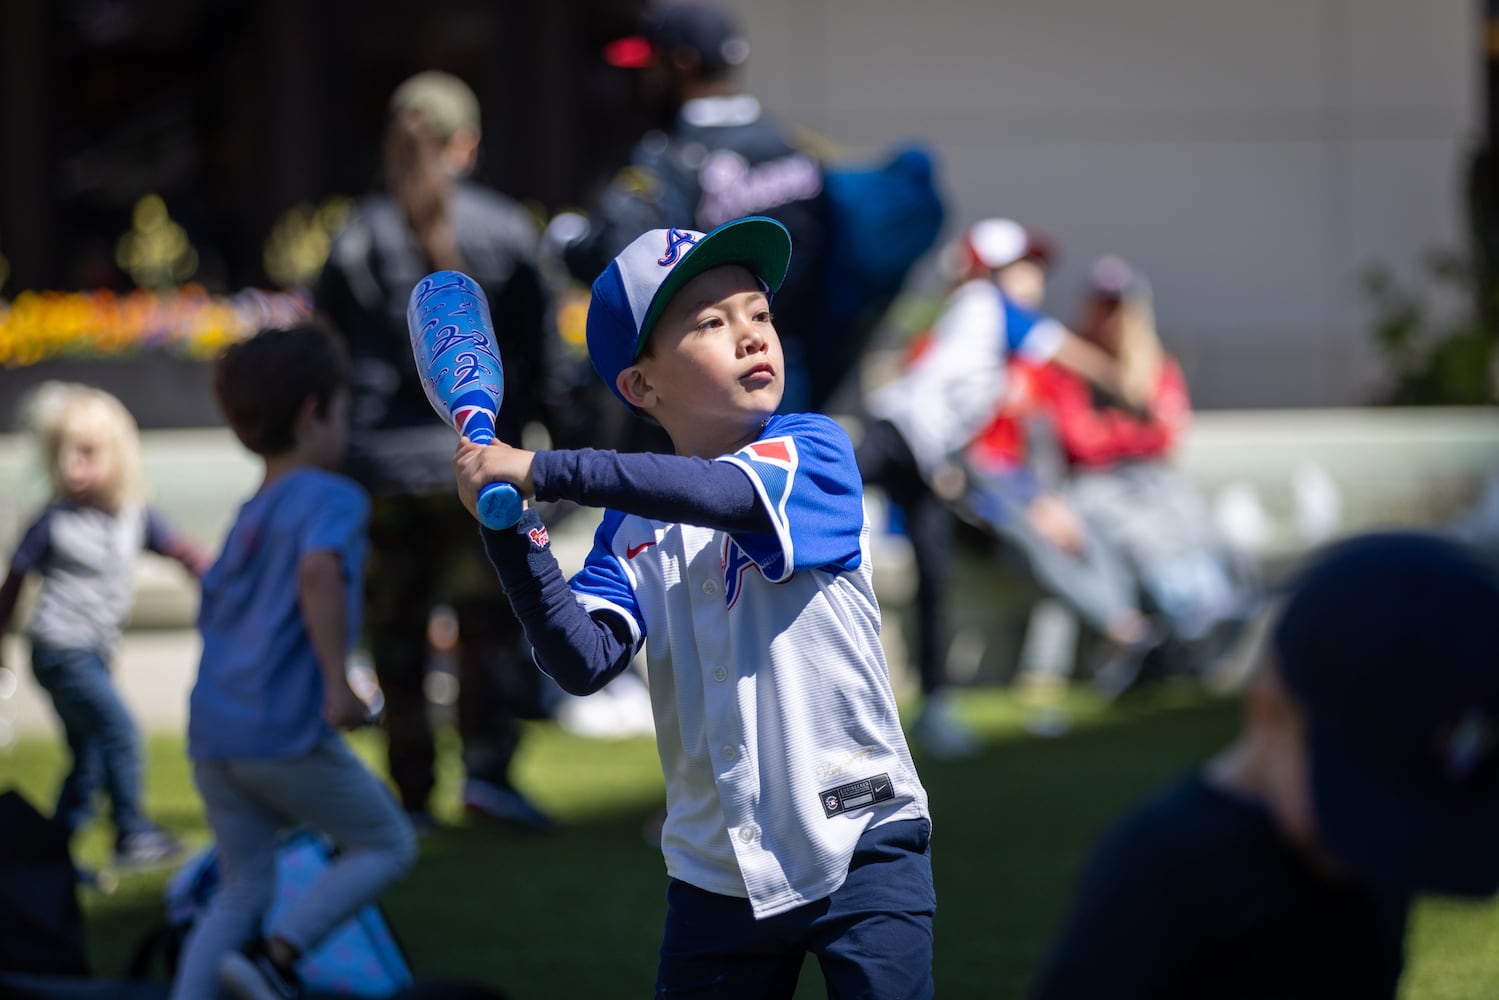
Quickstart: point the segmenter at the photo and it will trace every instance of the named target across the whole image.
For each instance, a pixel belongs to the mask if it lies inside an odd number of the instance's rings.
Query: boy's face
[[[712,457],[734,450],[751,440],[780,404],[784,390],[784,360],[766,294],[747,268],[727,265],[706,271],[686,284],[662,313],[650,340],[648,351],[619,377],[624,397],[659,421],[672,438],[679,454]]]

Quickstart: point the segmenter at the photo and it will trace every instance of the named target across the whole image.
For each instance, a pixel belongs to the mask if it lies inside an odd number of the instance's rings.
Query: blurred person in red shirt
[[[1044,606],[1059,602],[1105,644],[1097,676],[1132,675],[1161,637],[1140,607],[1137,578],[1120,550],[1087,524],[1083,515],[1063,494],[1068,468],[1047,413],[1037,396],[1045,373],[1057,366],[1016,354],[1007,359],[1001,408],[963,453],[964,488],[955,505],[958,515],[999,542],[1001,559],[1015,559],[1043,596],[1032,614],[1028,632],[1039,628]],[[1048,273],[1056,255],[1054,243],[1038,231],[1033,232],[1026,256],[998,273],[1000,290],[1020,305],[1037,311],[1043,307]],[[1043,655],[1044,663],[1022,663],[1016,682],[1023,695],[1044,708],[1059,696],[1075,660],[1051,662],[1055,657]]]
[[[1153,387],[1142,410],[1125,409],[1071,373],[1051,364],[1038,370],[1035,384],[1036,402],[1052,426],[1069,474],[1064,494],[1082,519],[1122,553],[1137,575],[1144,605],[1164,626],[1179,656],[1174,665],[1190,670],[1205,666],[1254,611],[1256,588],[1250,568],[1223,540],[1200,494],[1171,464],[1171,456],[1190,426],[1191,406],[1181,366],[1164,348],[1156,330],[1151,288],[1143,273],[1118,256],[1104,256],[1092,265],[1077,332],[1115,359],[1125,380]]]
[[[1150,388],[1148,412],[1127,411],[1097,397],[1089,384],[1052,365],[1040,370],[1036,388],[1042,404],[1053,417],[1068,464],[1077,469],[1108,469],[1128,462],[1166,459],[1190,425],[1191,407],[1185,380],[1177,362],[1164,350],[1156,330],[1150,285],[1142,274],[1118,256],[1104,256],[1091,267],[1078,332],[1119,361],[1120,366]]]
[[[999,410],[1005,394],[1007,360],[1017,357],[1065,367],[1115,395],[1143,402],[1145,394],[1125,381],[1116,360],[1051,317],[1034,310],[1044,290],[1046,239],[1011,219],[992,218],[971,224],[942,254],[944,275],[952,286],[930,331],[909,351],[899,372],[864,399],[869,424],[855,454],[866,485],[881,489],[901,516],[916,559],[915,654],[923,698],[910,729],[917,744],[936,757],[959,757],[976,751],[976,739],[954,708],[946,680],[946,588],[954,542],[953,504],[964,490],[962,454]]]

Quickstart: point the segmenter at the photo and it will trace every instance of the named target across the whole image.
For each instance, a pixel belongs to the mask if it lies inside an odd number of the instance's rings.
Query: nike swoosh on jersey
[[[628,559],[633,559],[648,547],[656,544],[656,540],[652,540],[646,541],[634,546],[627,546],[626,553]]]

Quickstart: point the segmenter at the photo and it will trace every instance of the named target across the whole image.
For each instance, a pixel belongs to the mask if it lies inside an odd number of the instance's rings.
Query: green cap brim
[[[697,276],[713,268],[726,265],[744,266],[763,281],[772,295],[781,287],[789,267],[792,249],[790,235],[783,224],[767,217],[753,216],[728,222],[712,230],[690,248],[658,288],[646,312],[635,356],[648,340],[661,314],[680,289]]]

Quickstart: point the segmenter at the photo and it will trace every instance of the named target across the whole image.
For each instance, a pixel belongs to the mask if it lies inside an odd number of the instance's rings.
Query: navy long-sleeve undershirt
[[[738,533],[770,533],[773,525],[748,474],[728,463],[688,457],[582,449],[536,453],[531,471],[537,500],[568,500],[588,506],[603,507],[660,521],[683,523]],[[481,529],[486,551],[534,650],[537,663],[569,693],[583,695],[599,690],[627,667],[634,652],[627,623],[607,611],[589,615],[571,592],[550,548],[533,548],[531,533],[543,525],[534,510],[527,510],[514,528],[502,531]]]

